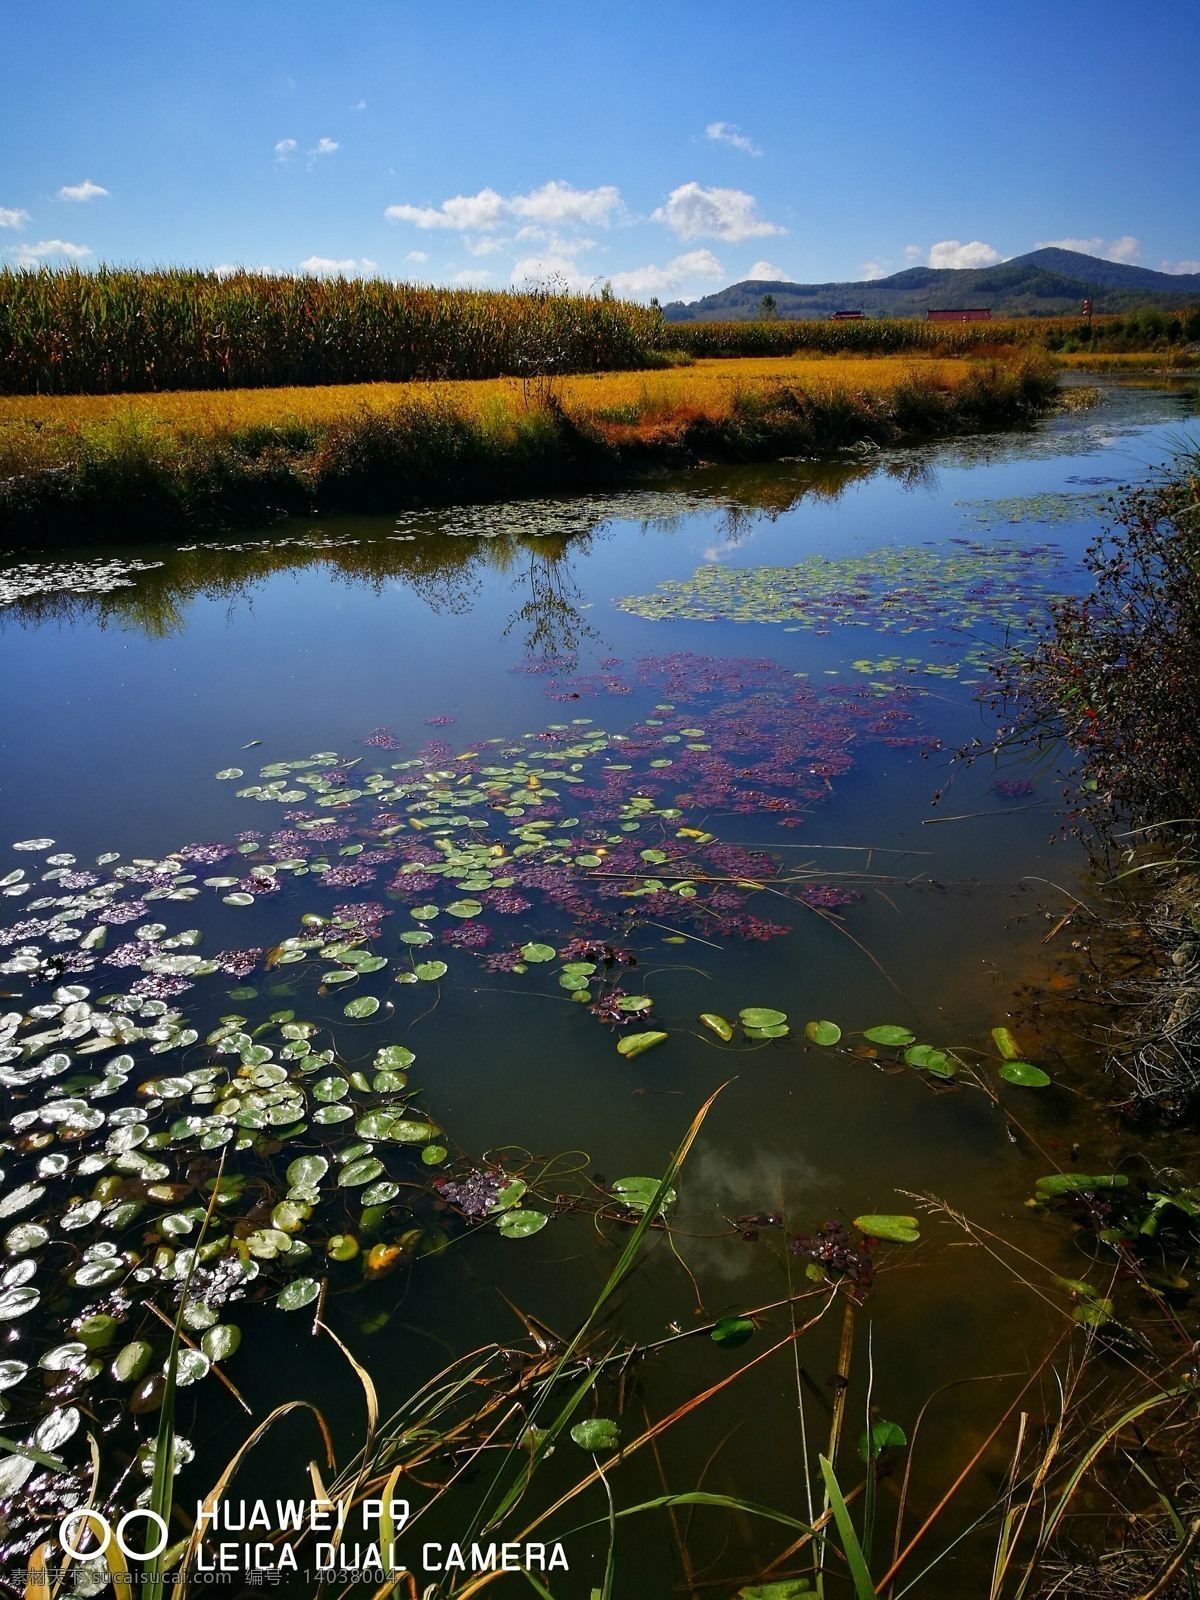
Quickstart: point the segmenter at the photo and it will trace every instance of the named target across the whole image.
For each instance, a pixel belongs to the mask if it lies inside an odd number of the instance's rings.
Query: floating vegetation
[[[1048,491],[1030,495],[960,500],[953,502],[968,523],[985,526],[1028,523],[1054,526],[1069,525],[1101,517],[1112,505],[1112,495],[1095,492]]]
[[[403,1039],[402,1000],[462,971],[517,975],[611,1030],[617,1051],[631,1063],[668,1040],[642,976],[648,946],[661,966],[663,937],[712,945],[786,935],[776,908],[827,917],[854,899],[854,890],[715,832],[719,814],[749,814],[787,828],[827,795],[865,739],[916,744],[908,711],[865,690],[814,689],[771,661],[678,655],[640,659],[624,674],[611,659],[591,684],[536,662],[551,697],[659,695],[652,712],[616,733],[585,717],[458,751],[436,735],[414,756],[389,761],[398,740],[377,728],[363,741],[384,763],[327,750],[264,764],[253,778],[238,764],[215,773],[246,803],[283,812],[225,842],[195,841],[162,858],[80,860],[49,835],[18,840],[0,891],[13,910],[0,932],[0,1083],[7,1092],[0,1321],[11,1324],[10,1430],[36,1452],[61,1451],[70,1471],[55,1476],[27,1454],[0,1462],[0,1496],[35,1483],[70,1507],[82,1492],[82,1414],[98,1395],[127,1397],[134,1416],[153,1415],[167,1391],[168,1331],[181,1304],[183,1341],[174,1381],[185,1388],[222,1372],[242,1341],[242,1308],[302,1312],[410,1265],[466,1226],[485,1226],[516,1243],[544,1229],[561,1197],[546,1179],[544,1200],[517,1167],[465,1162],[409,1076],[418,1056]],[[725,1043],[763,1048],[789,1035],[784,1011],[748,1004],[733,1024],[712,1012],[703,1025]],[[590,1202],[626,1214],[646,1208],[658,1180],[624,1178]],[[362,1299],[363,1327],[377,1326],[378,1307]]]
[[[136,575],[165,566],[163,561],[128,558],[98,558],[67,563],[57,562],[22,562],[0,568],[0,607],[47,594],[59,593],[79,596],[108,594],[123,588],[136,588],[138,580]]]
[[[838,626],[858,626],[884,633],[930,633],[945,635],[934,641],[961,653],[957,660],[927,663],[915,656],[855,661],[855,670],[871,675],[900,671],[954,677],[965,667],[984,669],[995,655],[995,637],[1009,630],[1023,630],[1045,617],[1048,608],[1069,586],[1069,567],[1061,548],[1052,544],[1026,545],[1007,540],[980,541],[958,537],[954,551],[914,547],[884,547],[861,556],[834,558],[813,556],[793,566],[737,568],[714,563],[698,568],[690,579],[664,582],[651,594],[617,598],[617,607],[649,620],[676,619],[786,624],[791,629],[826,633]],[[994,641],[979,638],[986,629]]]

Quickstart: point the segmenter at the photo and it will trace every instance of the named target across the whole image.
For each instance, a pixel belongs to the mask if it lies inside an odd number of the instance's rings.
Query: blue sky
[[[1200,186],[1195,107],[1200,11],[1194,0],[1011,0],[984,6],[972,0],[844,0],[838,6],[806,0],[636,0],[434,4],[394,0],[206,0],[186,7],[173,0],[63,0],[40,6],[7,0],[0,178],[0,261],[242,266],[373,274],[438,283],[603,283],[635,297],[691,298],[747,276],[823,281],[878,276],[914,263],[979,266],[1052,242],[1165,270],[1200,271]]]

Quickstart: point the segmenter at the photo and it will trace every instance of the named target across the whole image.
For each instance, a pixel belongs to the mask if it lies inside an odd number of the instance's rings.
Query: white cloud
[[[487,187],[474,196],[456,196],[443,202],[439,208],[420,207],[404,204],[387,206],[385,216],[388,220],[408,222],[421,229],[450,229],[484,231],[498,227],[503,223],[505,212],[505,202],[497,192]]]
[[[1089,239],[1070,237],[1036,242],[1033,248],[1037,250],[1054,248],[1088,254],[1098,255],[1102,249],[1104,242],[1102,238],[1097,236]]]
[[[367,106],[365,99],[359,99],[350,109],[357,112],[360,112],[365,110]]]
[[[242,263],[220,263],[211,268],[212,272],[220,278],[226,278],[245,273],[266,277],[282,276],[272,266],[265,264],[249,267]]]
[[[957,240],[945,240],[935,244],[930,248],[927,264],[932,268],[971,269],[990,266],[998,263],[1004,258],[993,247],[979,240],[963,243]]]
[[[339,142],[327,137],[321,137],[314,146],[307,151],[308,162],[311,167],[317,159],[331,155],[339,149]]]
[[[10,247],[9,252],[18,266],[38,266],[48,258],[61,257],[70,260],[78,260],[92,253],[89,247],[57,239],[49,239],[31,243],[26,242]]]
[[[904,255],[906,261],[911,265],[915,265],[921,263],[924,258],[924,252],[921,246],[914,244],[905,245]]]
[[[735,242],[749,238],[785,233],[785,228],[755,216],[756,202],[753,196],[735,189],[715,187],[706,190],[694,181],[672,190],[665,205],[652,212],[652,220],[665,223],[683,240],[709,236]]]
[[[451,277],[451,282],[460,287],[480,287],[490,281],[493,273],[486,269],[467,269],[456,273]]]
[[[1102,237],[1082,238],[1070,237],[1036,242],[1033,248],[1037,250],[1054,248],[1086,254],[1115,262],[1128,264],[1136,260],[1140,254],[1140,242],[1132,236],[1126,235],[1106,243]]]
[[[30,220],[30,215],[27,211],[17,208],[0,207],[0,227],[18,229]]]
[[[84,179],[81,183],[74,185],[63,185],[58,192],[58,199],[77,202],[85,202],[100,197],[106,197],[110,194],[108,190],[89,179]]]
[[[1200,274],[1200,259],[1184,259],[1172,262],[1165,259],[1161,264],[1161,271],[1172,274]]]
[[[541,245],[546,253],[571,257],[595,248],[596,240],[581,234],[563,234],[556,229],[527,224],[516,231],[515,239],[522,243],[534,242]]]
[[[886,258],[874,258],[860,265],[860,272],[864,281],[873,281],[884,277],[890,272],[893,264],[891,260]]]
[[[459,195],[443,201],[437,208],[398,204],[386,207],[385,215],[389,220],[407,222],[421,229],[456,229],[462,231],[491,231],[512,219],[522,219],[527,225],[545,227],[591,224],[606,225],[621,209],[620,193],[614,186],[606,185],[590,190],[578,190],[566,183],[553,180],[528,193],[504,197],[489,187],[472,196]]]
[[[340,259],[313,255],[300,262],[300,271],[314,275],[346,277],[375,274],[378,269],[377,263],[369,258],[350,258]]]
[[[726,276],[721,263],[710,250],[703,248],[677,256],[664,267],[648,265],[612,275],[610,280],[615,294],[626,296],[654,295],[678,290],[687,282],[697,279],[718,279]]]
[[[428,253],[424,251],[415,249],[408,252],[404,258],[405,261],[419,264],[427,262],[429,258]]]
[[[607,225],[612,214],[620,209],[621,201],[618,189],[610,184],[590,190],[576,190],[569,184],[553,180],[526,195],[513,196],[507,203],[513,215],[543,224],[562,225],[576,224]]]
[[[786,274],[781,268],[765,260],[759,260],[752,265],[747,275],[748,279],[762,281],[781,281],[786,279]]]
[[[506,248],[507,241],[503,240],[492,235],[485,235],[474,239],[465,236],[461,242],[470,254],[481,257],[499,252]]]
[[[293,138],[285,138],[276,142],[274,149],[276,161],[287,162],[297,147],[297,141]]]
[[[723,143],[752,156],[762,156],[762,150],[751,137],[744,133],[737,124],[718,121],[706,125],[705,136],[709,141]]]

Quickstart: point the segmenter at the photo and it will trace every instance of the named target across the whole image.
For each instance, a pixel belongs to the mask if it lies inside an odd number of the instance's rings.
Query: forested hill
[[[988,268],[962,270],[915,267],[878,280],[804,285],[785,281],[746,280],[692,302],[671,302],[663,310],[670,321],[751,319],[760,316],[763,297],[769,294],[775,301],[775,314],[786,319],[823,318],[841,310],[859,310],[869,315],[922,316],[929,309],[988,306],[994,316],[1069,313],[1080,311],[1084,298],[1092,298],[1094,311],[1116,312],[1152,305],[1168,309],[1200,302],[1200,274],[1169,274],[1058,248],[1043,248]]]

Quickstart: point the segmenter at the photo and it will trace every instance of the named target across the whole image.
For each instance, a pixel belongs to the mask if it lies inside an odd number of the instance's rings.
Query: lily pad
[[[592,1452],[612,1450],[618,1448],[619,1440],[619,1429],[617,1423],[611,1419],[593,1418],[575,1425],[570,1430],[572,1440],[581,1448]]]
[[[701,1023],[711,1031],[727,1042],[732,1039],[734,1031],[733,1025],[723,1017],[714,1013],[701,1013],[700,1018]]]
[[[740,1316],[723,1317],[717,1322],[710,1335],[711,1341],[725,1348],[736,1348],[745,1343],[755,1332],[755,1325],[750,1319]]]
[[[751,1007],[742,1009],[739,1013],[740,1020],[745,1027],[761,1030],[786,1024],[786,1013],[771,1008]]]
[[[1007,1027],[996,1027],[991,1030],[991,1036],[1001,1057],[1006,1060],[1018,1060],[1021,1056],[1021,1052],[1013,1035]]]
[[[662,1180],[650,1177],[634,1176],[616,1180],[611,1186],[613,1195],[626,1206],[643,1215],[652,1203]],[[676,1189],[669,1187],[663,1192],[657,1215],[664,1215],[666,1208],[677,1199]]]
[[[869,1431],[864,1431],[859,1439],[858,1448],[860,1458],[868,1463],[886,1449],[893,1449],[905,1447],[908,1442],[906,1434],[896,1423],[881,1420],[873,1423]]]
[[[864,1031],[864,1037],[872,1043],[893,1047],[901,1047],[914,1044],[916,1037],[909,1029],[896,1025],[878,1025]]]
[[[549,1220],[547,1215],[543,1212],[518,1207],[501,1213],[496,1220],[497,1229],[504,1237],[516,1239],[528,1237],[540,1231]]]
[[[1046,1087],[1052,1082],[1049,1074],[1035,1065],[1019,1060],[1007,1060],[999,1067],[999,1075],[1008,1082],[1025,1087]]]
[[[618,1053],[627,1058],[633,1058],[666,1041],[669,1035],[662,1031],[651,1030],[633,1034],[627,1034],[619,1039],[616,1046]]]
[[[854,1219],[854,1225],[865,1235],[890,1242],[905,1243],[917,1242],[920,1236],[918,1220],[912,1216],[887,1214],[865,1214]]]
[[[815,1044],[828,1047],[836,1045],[842,1037],[842,1030],[838,1024],[828,1021],[820,1020],[807,1023],[805,1029],[806,1036]]]
[[[371,1016],[380,1009],[380,1002],[378,998],[373,996],[361,996],[349,1002],[344,1008],[345,1015],[353,1019],[361,1019]]]
[[[320,1286],[314,1279],[305,1277],[294,1280],[286,1285],[280,1293],[276,1302],[279,1308],[286,1311],[301,1309],[316,1300],[320,1292]]]

